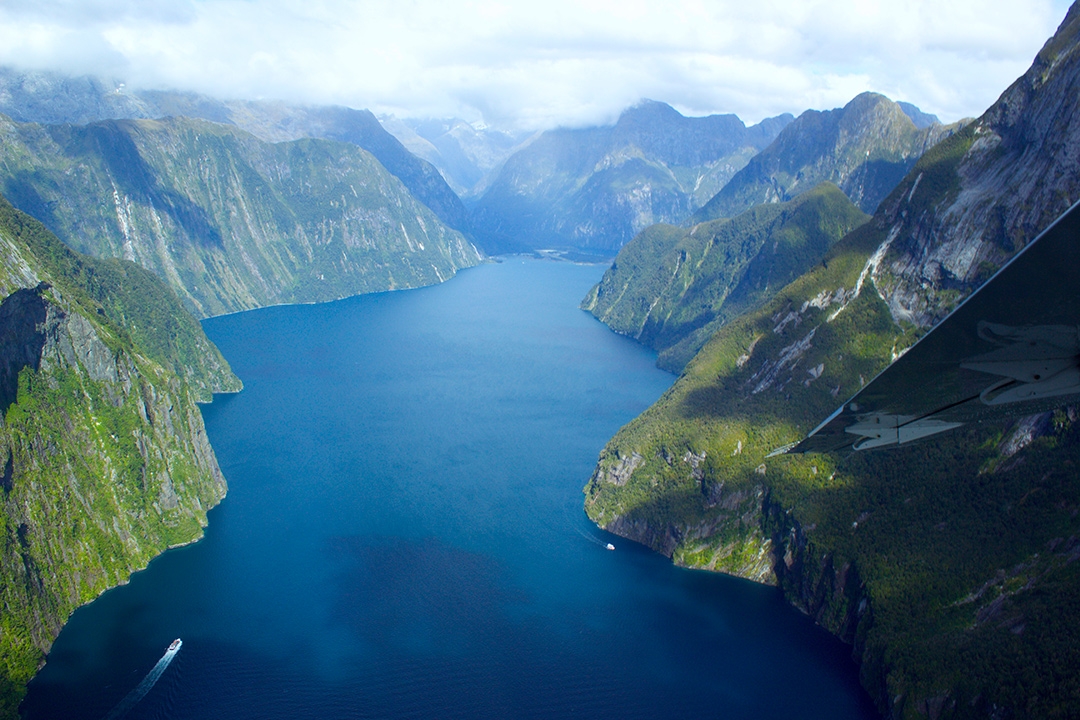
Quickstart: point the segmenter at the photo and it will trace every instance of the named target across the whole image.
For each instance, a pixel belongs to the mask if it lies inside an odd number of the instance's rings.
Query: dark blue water
[[[713,718],[866,718],[874,716],[844,647],[785,604],[776,590],[713,574],[680,570],[658,555],[594,529],[582,512],[581,490],[606,439],[663,393],[674,378],[653,368],[654,356],[577,310],[577,302],[602,273],[602,267],[513,259],[469,270],[442,286],[313,306],[280,307],[209,320],[205,327],[247,387],[204,408],[207,429],[231,488],[200,543],[166,553],[124,585],[78,611],[65,628],[23,707],[26,718],[102,719],[137,686],[173,638],[182,637],[183,649],[128,718]]]

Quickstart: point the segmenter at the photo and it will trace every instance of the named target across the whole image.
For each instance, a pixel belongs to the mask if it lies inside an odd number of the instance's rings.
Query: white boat
[[[181,648],[182,642],[180,638],[176,638],[167,648],[167,652],[171,653],[175,653]]]
[[[615,546],[611,543],[607,543],[606,548],[608,550],[615,550]]]

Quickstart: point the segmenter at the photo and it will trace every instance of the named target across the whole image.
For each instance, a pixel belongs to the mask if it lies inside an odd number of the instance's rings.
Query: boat
[[[167,652],[171,653],[175,653],[181,648],[182,642],[180,638],[176,638],[167,648]]]
[[[615,550],[615,546],[611,543],[607,543],[606,548],[608,550]]]

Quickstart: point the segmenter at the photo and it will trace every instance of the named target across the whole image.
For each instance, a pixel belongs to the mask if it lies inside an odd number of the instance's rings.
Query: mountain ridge
[[[473,226],[479,239],[489,248],[533,249],[555,247],[571,247],[598,253],[613,253],[642,229],[656,222],[679,222],[706,200],[792,119],[787,114],[747,127],[735,115],[716,115],[699,118],[684,117],[668,105],[654,101],[645,101],[623,112],[614,125],[579,129],[562,128],[543,132],[507,159],[473,207]]]
[[[469,216],[460,200],[432,164],[411,154],[396,138],[389,134],[369,111],[336,106],[314,107],[274,101],[225,101],[196,93],[155,90],[129,90],[120,82],[103,80],[94,76],[72,77],[50,72],[23,72],[0,66],[0,112],[18,121],[52,125],[72,124],[81,125],[108,120],[151,119],[180,116],[236,126],[267,142],[278,142],[309,138],[317,138],[351,142],[373,154],[391,173],[399,177],[416,197],[434,211],[448,226],[469,233]]]
[[[658,366],[678,373],[720,325],[760,304],[819,261],[836,241],[867,219],[834,184],[826,182],[786,203],[761,204],[733,218],[699,223],[689,230],[659,225],[648,228],[622,248],[611,267],[583,301],[581,306],[618,333],[629,335],[659,353]]]
[[[691,223],[732,216],[756,204],[788,200],[823,181],[834,182],[865,212],[871,213],[928,148],[961,127],[961,123],[945,126],[931,123],[920,130],[900,105],[877,93],[866,92],[857,96],[842,108],[824,111],[807,110],[784,129],[773,143],[753,158],[712,198],[690,219]]]
[[[278,303],[330,300],[354,294],[427,284],[451,277],[458,268],[477,264],[483,258],[464,236],[446,227],[370,154],[353,144],[315,139],[270,144],[232,126],[184,118],[157,120],[112,120],[78,126],[14,123],[1,117],[0,189],[20,208],[36,216],[73,247],[91,255],[132,259],[163,277],[197,315],[206,316]]]
[[[823,260],[759,309],[731,321],[711,338],[664,397],[618,433],[603,451],[586,489],[586,512],[599,525],[665,553],[681,565],[716,570],[778,585],[792,603],[853,646],[863,684],[888,718],[1067,717],[1079,713],[1075,607],[1080,600],[1080,568],[1076,564],[1080,411],[1072,406],[1013,422],[969,426],[942,438],[889,451],[768,458],[770,451],[800,438],[900,353],[1078,197],[1080,137],[1076,89],[1080,73],[1080,6],[1075,5],[1029,69],[983,116],[926,152],[880,206],[872,219],[836,243]]]

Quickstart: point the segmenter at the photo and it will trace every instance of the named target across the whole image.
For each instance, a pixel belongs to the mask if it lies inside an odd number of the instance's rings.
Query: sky
[[[1028,66],[1070,7],[1066,0],[399,0],[0,0],[0,64],[79,75],[94,74],[138,88],[192,90],[225,99],[277,99],[310,104],[339,104],[402,117],[456,117],[498,128],[528,130],[610,123],[623,109],[645,98],[667,102],[688,116],[733,112],[749,124],[785,112],[837,108],[867,89],[916,105],[948,122],[981,114]]]

